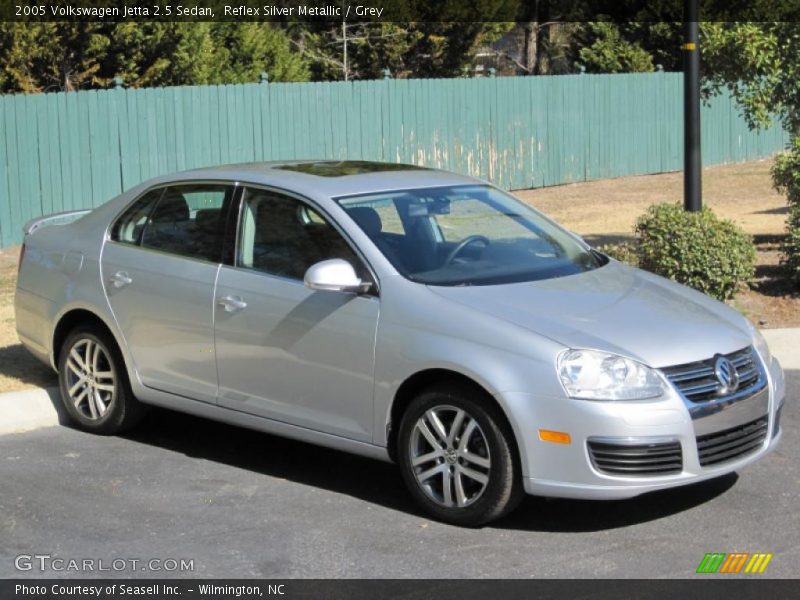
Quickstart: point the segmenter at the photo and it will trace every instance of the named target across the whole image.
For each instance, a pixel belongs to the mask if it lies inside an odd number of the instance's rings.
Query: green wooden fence
[[[244,161],[305,158],[339,158],[395,161],[438,167],[482,177],[510,190],[610,177],[671,171],[682,168],[682,76],[675,73],[432,80],[389,80],[330,83],[257,84],[149,89],[121,89],[49,94],[0,96],[0,247],[21,242],[21,226],[30,218],[51,212],[96,206],[147,178],[181,169]],[[788,136],[778,127],[758,132],[749,131],[729,95],[720,95],[703,108],[702,123],[703,158],[706,165],[741,161],[769,155],[784,147]]]

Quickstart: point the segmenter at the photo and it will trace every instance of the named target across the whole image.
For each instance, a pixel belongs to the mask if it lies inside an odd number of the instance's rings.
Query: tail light
[[[23,243],[21,247],[19,256],[18,265],[18,275],[20,271],[23,261],[25,255],[26,247],[24,243]]]

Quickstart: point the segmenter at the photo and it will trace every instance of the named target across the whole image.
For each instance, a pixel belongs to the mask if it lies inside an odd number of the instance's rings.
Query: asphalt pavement
[[[395,466],[166,411],[154,411],[138,429],[124,437],[97,437],[62,426],[0,437],[0,577],[317,577],[428,577],[432,578],[493,577],[692,577],[706,552],[766,552],[774,555],[764,575],[730,575],[726,577],[798,577],[800,560],[800,467],[799,412],[800,370],[787,371],[789,403],[783,413],[784,440],[778,450],[742,472],[712,481],[623,501],[598,502],[527,498],[513,515],[481,529],[464,529],[437,523],[420,514],[411,503]],[[70,569],[85,560],[92,561],[93,571]],[[182,561],[193,570],[170,570]]]

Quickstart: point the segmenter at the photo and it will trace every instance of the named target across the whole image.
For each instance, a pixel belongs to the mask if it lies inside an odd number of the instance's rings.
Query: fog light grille
[[[588,446],[589,454],[593,465],[597,470],[608,474],[630,476],[657,476],[678,473],[682,472],[682,452],[679,441],[644,443],[616,443],[609,441],[588,440]]]
[[[767,435],[768,427],[768,417],[765,416],[755,421],[729,429],[701,436],[696,437],[700,466],[710,466],[736,459],[755,451],[762,446]]]

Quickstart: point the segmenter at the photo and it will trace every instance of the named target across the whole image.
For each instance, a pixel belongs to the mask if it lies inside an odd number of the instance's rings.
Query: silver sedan
[[[63,403],[78,427],[108,435],[137,424],[147,405],[156,405],[397,463],[410,493],[424,510],[443,521],[467,525],[483,524],[512,510],[524,493],[571,498],[624,498],[720,476],[754,462],[774,448],[782,436],[779,421],[785,391],[782,370],[759,333],[739,313],[695,291],[611,260],[525,204],[481,181],[446,172],[402,165],[348,161],[245,164],[189,171],[147,181],[94,210],[46,217],[27,223],[16,296],[17,333],[27,349],[58,371]]]

